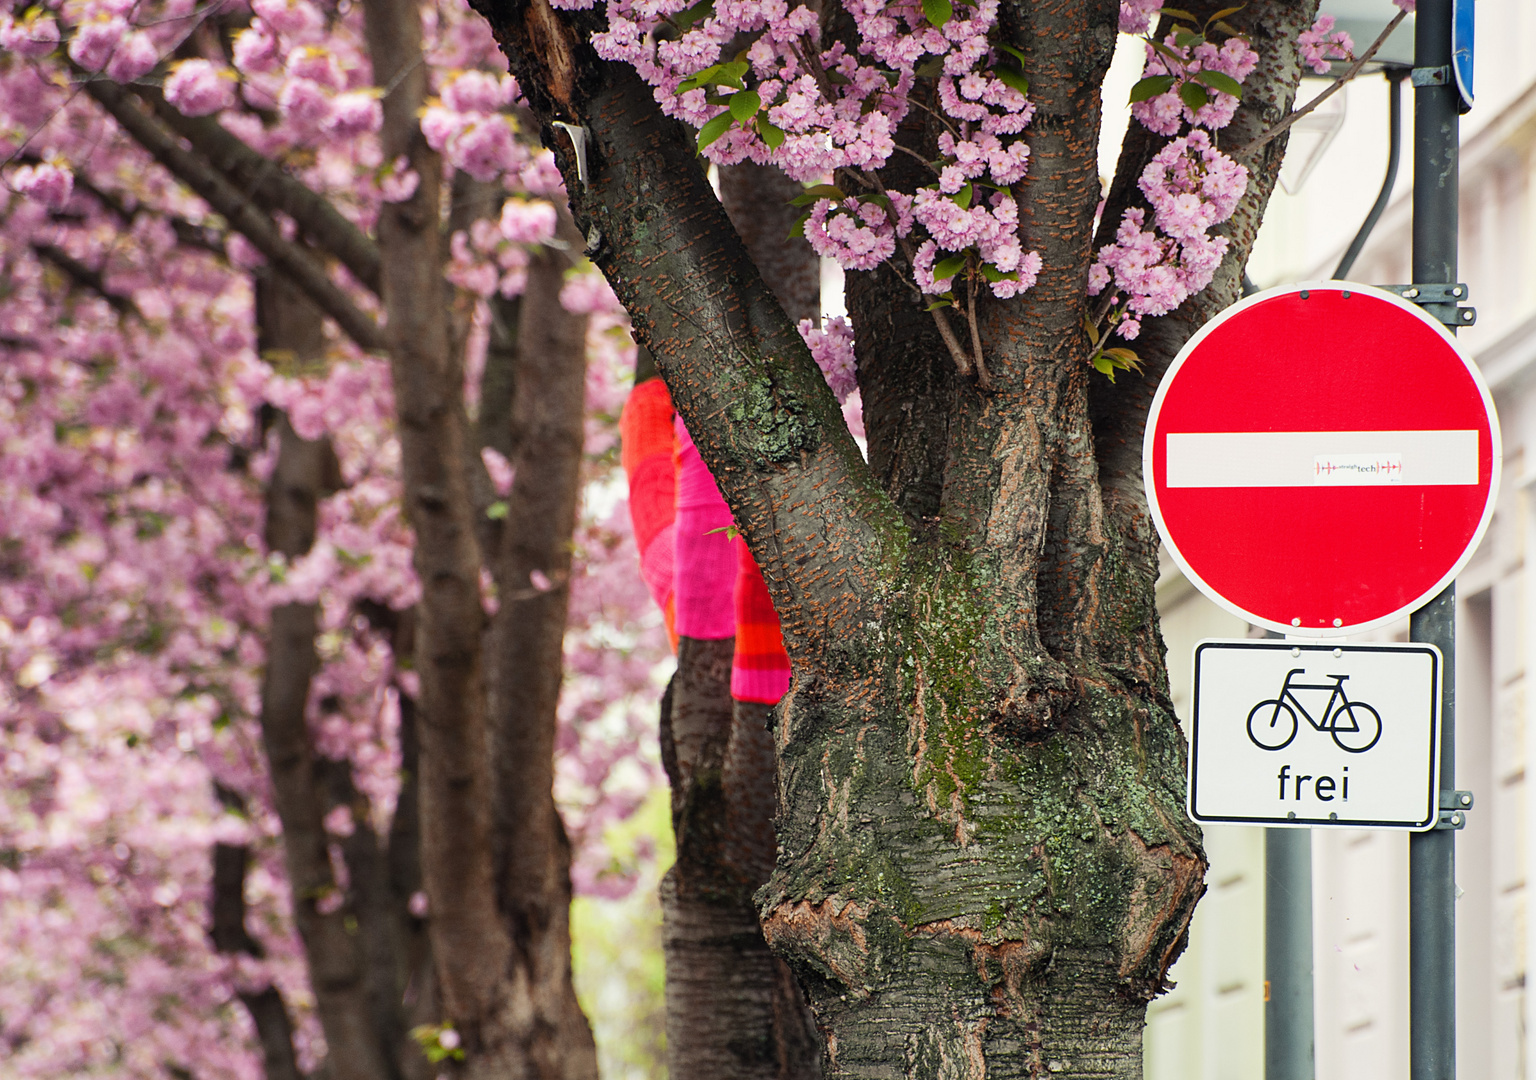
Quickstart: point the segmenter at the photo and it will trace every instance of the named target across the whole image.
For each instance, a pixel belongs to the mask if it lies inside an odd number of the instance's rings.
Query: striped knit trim
[[[762,575],[745,543],[738,536],[733,543],[737,559],[737,575],[733,597],[736,622],[736,636],[732,675],[732,694],[737,700],[768,704],[777,703],[787,691],[791,674],[790,661],[783,646],[780,622],[767,591]]]

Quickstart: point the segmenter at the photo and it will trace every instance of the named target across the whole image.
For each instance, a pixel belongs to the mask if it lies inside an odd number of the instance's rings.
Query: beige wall
[[[1536,24],[1534,0],[1479,0],[1479,104],[1463,127],[1461,267],[1479,315],[1478,326],[1462,336],[1493,387],[1504,438],[1503,490],[1490,534],[1458,583],[1458,786],[1474,790],[1477,803],[1458,841],[1458,1074],[1465,1080],[1536,1078],[1536,996],[1523,991],[1536,942],[1527,935],[1526,868],[1536,856],[1536,829],[1530,829],[1524,776],[1536,767],[1536,740],[1525,737],[1536,719],[1536,693],[1526,693],[1525,672],[1536,668],[1536,636],[1528,632],[1528,614],[1536,605],[1536,579],[1523,573],[1529,559],[1536,565],[1536,468],[1527,470],[1525,447],[1536,433]],[[1398,832],[1314,831],[1315,992],[1318,1080],[1408,1080],[1407,836]],[[1229,827],[1206,829],[1211,869],[1187,952],[1171,974],[1179,986],[1149,1009],[1146,1048],[1147,1080],[1261,1080],[1263,1073],[1263,831]],[[1374,196],[1385,158],[1385,93],[1381,79],[1351,87],[1346,125],[1300,195],[1275,194],[1250,271],[1261,286],[1326,277]],[[1243,636],[1248,628],[1210,603],[1171,570],[1158,587],[1176,706],[1188,716],[1191,649],[1200,638]],[[1409,281],[1408,153],[1398,194],[1352,276],[1362,282],[1400,283]],[[1405,638],[1401,625],[1371,637]]]

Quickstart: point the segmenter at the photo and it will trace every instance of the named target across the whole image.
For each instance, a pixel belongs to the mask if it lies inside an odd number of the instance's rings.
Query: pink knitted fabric
[[[736,556],[726,531],[734,521],[680,416],[674,419],[679,461],[677,492],[675,585],[677,634],[693,638],[718,640],[732,637],[737,633],[733,597],[737,568]]]

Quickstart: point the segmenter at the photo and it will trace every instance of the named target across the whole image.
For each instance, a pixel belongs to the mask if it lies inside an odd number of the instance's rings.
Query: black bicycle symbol
[[[1347,699],[1343,685],[1349,675],[1326,675],[1333,684],[1314,684],[1292,683],[1293,677],[1305,674],[1305,669],[1292,669],[1286,674],[1278,697],[1258,702],[1247,717],[1247,731],[1253,743],[1264,750],[1277,751],[1289,745],[1298,732],[1298,712],[1317,732],[1327,731],[1340,749],[1352,753],[1362,753],[1372,748],[1381,737],[1382,727],[1379,713],[1372,705]],[[1295,694],[1297,690],[1332,691],[1320,721],[1313,717]]]

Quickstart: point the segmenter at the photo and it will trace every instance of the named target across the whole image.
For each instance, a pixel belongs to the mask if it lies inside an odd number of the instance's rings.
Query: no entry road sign
[[[1491,396],[1476,367],[1442,326],[1413,305],[1384,290],[1333,281],[1268,290],[1230,307],[1195,334],[1166,373],[1152,404],[1144,444],[1144,467],[1151,513],[1168,550],[1188,578],[1212,599],[1249,622],[1293,635],[1328,636],[1368,629],[1409,613],[1447,586],[1470,557],[1492,516],[1502,452]]]
[[[1251,640],[1203,641],[1195,649],[1195,700],[1192,715],[1189,814],[1199,821],[1290,826],[1320,825],[1425,829],[1438,819],[1438,739],[1441,657],[1434,645],[1320,645]]]

